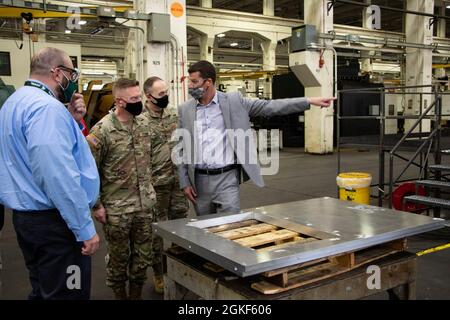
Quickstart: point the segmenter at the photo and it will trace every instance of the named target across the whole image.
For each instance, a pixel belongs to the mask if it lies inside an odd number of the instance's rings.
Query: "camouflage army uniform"
[[[178,119],[176,112],[164,109],[162,114],[151,110],[147,102],[145,114],[149,120],[149,124],[151,129],[152,153],[152,183],[155,189],[157,196],[157,203],[155,209],[156,221],[161,221],[187,217],[188,205],[186,197],[179,188],[179,183],[176,168],[171,159],[171,151],[176,142],[171,142],[171,135],[177,127]],[[159,237],[153,237],[152,247],[154,255],[152,261],[154,272],[160,274],[162,273],[162,239]]]
[[[113,109],[91,129],[87,139],[97,163],[101,180],[101,189],[99,202],[105,207],[107,215],[104,231],[108,246],[108,254],[106,259],[107,285],[115,290],[125,286],[127,280],[134,285],[143,285],[146,279],[146,271],[151,261],[151,224],[154,218],[153,208],[156,202],[156,195],[151,182],[151,145],[149,125],[146,117],[142,115],[133,118],[132,127],[121,123],[118,119]]]

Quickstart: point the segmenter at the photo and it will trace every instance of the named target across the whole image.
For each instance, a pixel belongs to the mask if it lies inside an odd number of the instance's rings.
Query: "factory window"
[[[0,76],[11,76],[11,72],[10,53],[8,52],[0,52]]]

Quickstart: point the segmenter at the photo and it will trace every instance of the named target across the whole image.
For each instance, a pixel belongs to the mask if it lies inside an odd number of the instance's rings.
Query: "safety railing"
[[[384,198],[389,197],[389,207],[392,207],[392,196],[394,186],[398,183],[417,179],[407,179],[401,180],[406,171],[412,166],[418,167],[420,171],[418,179],[425,178],[427,177],[427,171],[429,157],[432,151],[434,154],[434,164],[440,164],[441,160],[441,136],[442,102],[442,94],[439,90],[438,85],[423,85],[419,86],[406,86],[384,87],[361,88],[340,90],[337,93],[336,124],[338,164],[337,174],[341,173],[341,120],[360,120],[375,119],[379,120],[379,135],[377,144],[379,161],[378,174],[378,182],[371,185],[378,188],[378,205],[382,207]],[[361,94],[362,93],[379,95],[379,115],[345,116],[341,115],[342,108],[341,103],[343,95]],[[396,115],[386,115],[385,104],[385,98],[387,94],[398,94],[412,96],[419,95],[419,115]],[[385,129],[386,121],[391,119],[416,120],[395,144],[392,148],[385,144]],[[412,156],[408,158],[399,153],[403,148],[406,142],[414,137],[419,140],[420,144],[413,152]],[[394,179],[394,157],[407,162],[400,170],[400,172]],[[385,153],[389,153],[389,181],[385,183]],[[423,133],[423,121],[427,119],[433,120],[433,126],[429,132]],[[434,97],[434,101],[424,108],[424,96]],[[387,185],[389,189],[387,196],[384,192]],[[419,134],[414,131],[418,129]],[[419,89],[423,91],[414,91]],[[426,146],[426,151],[423,151]]]

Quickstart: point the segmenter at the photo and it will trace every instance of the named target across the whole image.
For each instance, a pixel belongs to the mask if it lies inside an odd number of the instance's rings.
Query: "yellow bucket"
[[[361,172],[349,172],[347,173],[342,173],[337,176],[336,180],[339,187],[339,197],[340,199],[362,204],[370,204],[370,186],[372,178],[370,174]]]

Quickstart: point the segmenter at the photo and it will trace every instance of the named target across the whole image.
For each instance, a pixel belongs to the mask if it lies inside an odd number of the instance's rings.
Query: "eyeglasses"
[[[70,80],[74,82],[76,82],[79,78],[80,75],[80,71],[79,70],[75,68],[74,69],[61,65],[59,65],[56,67],[66,71],[70,72]]]

